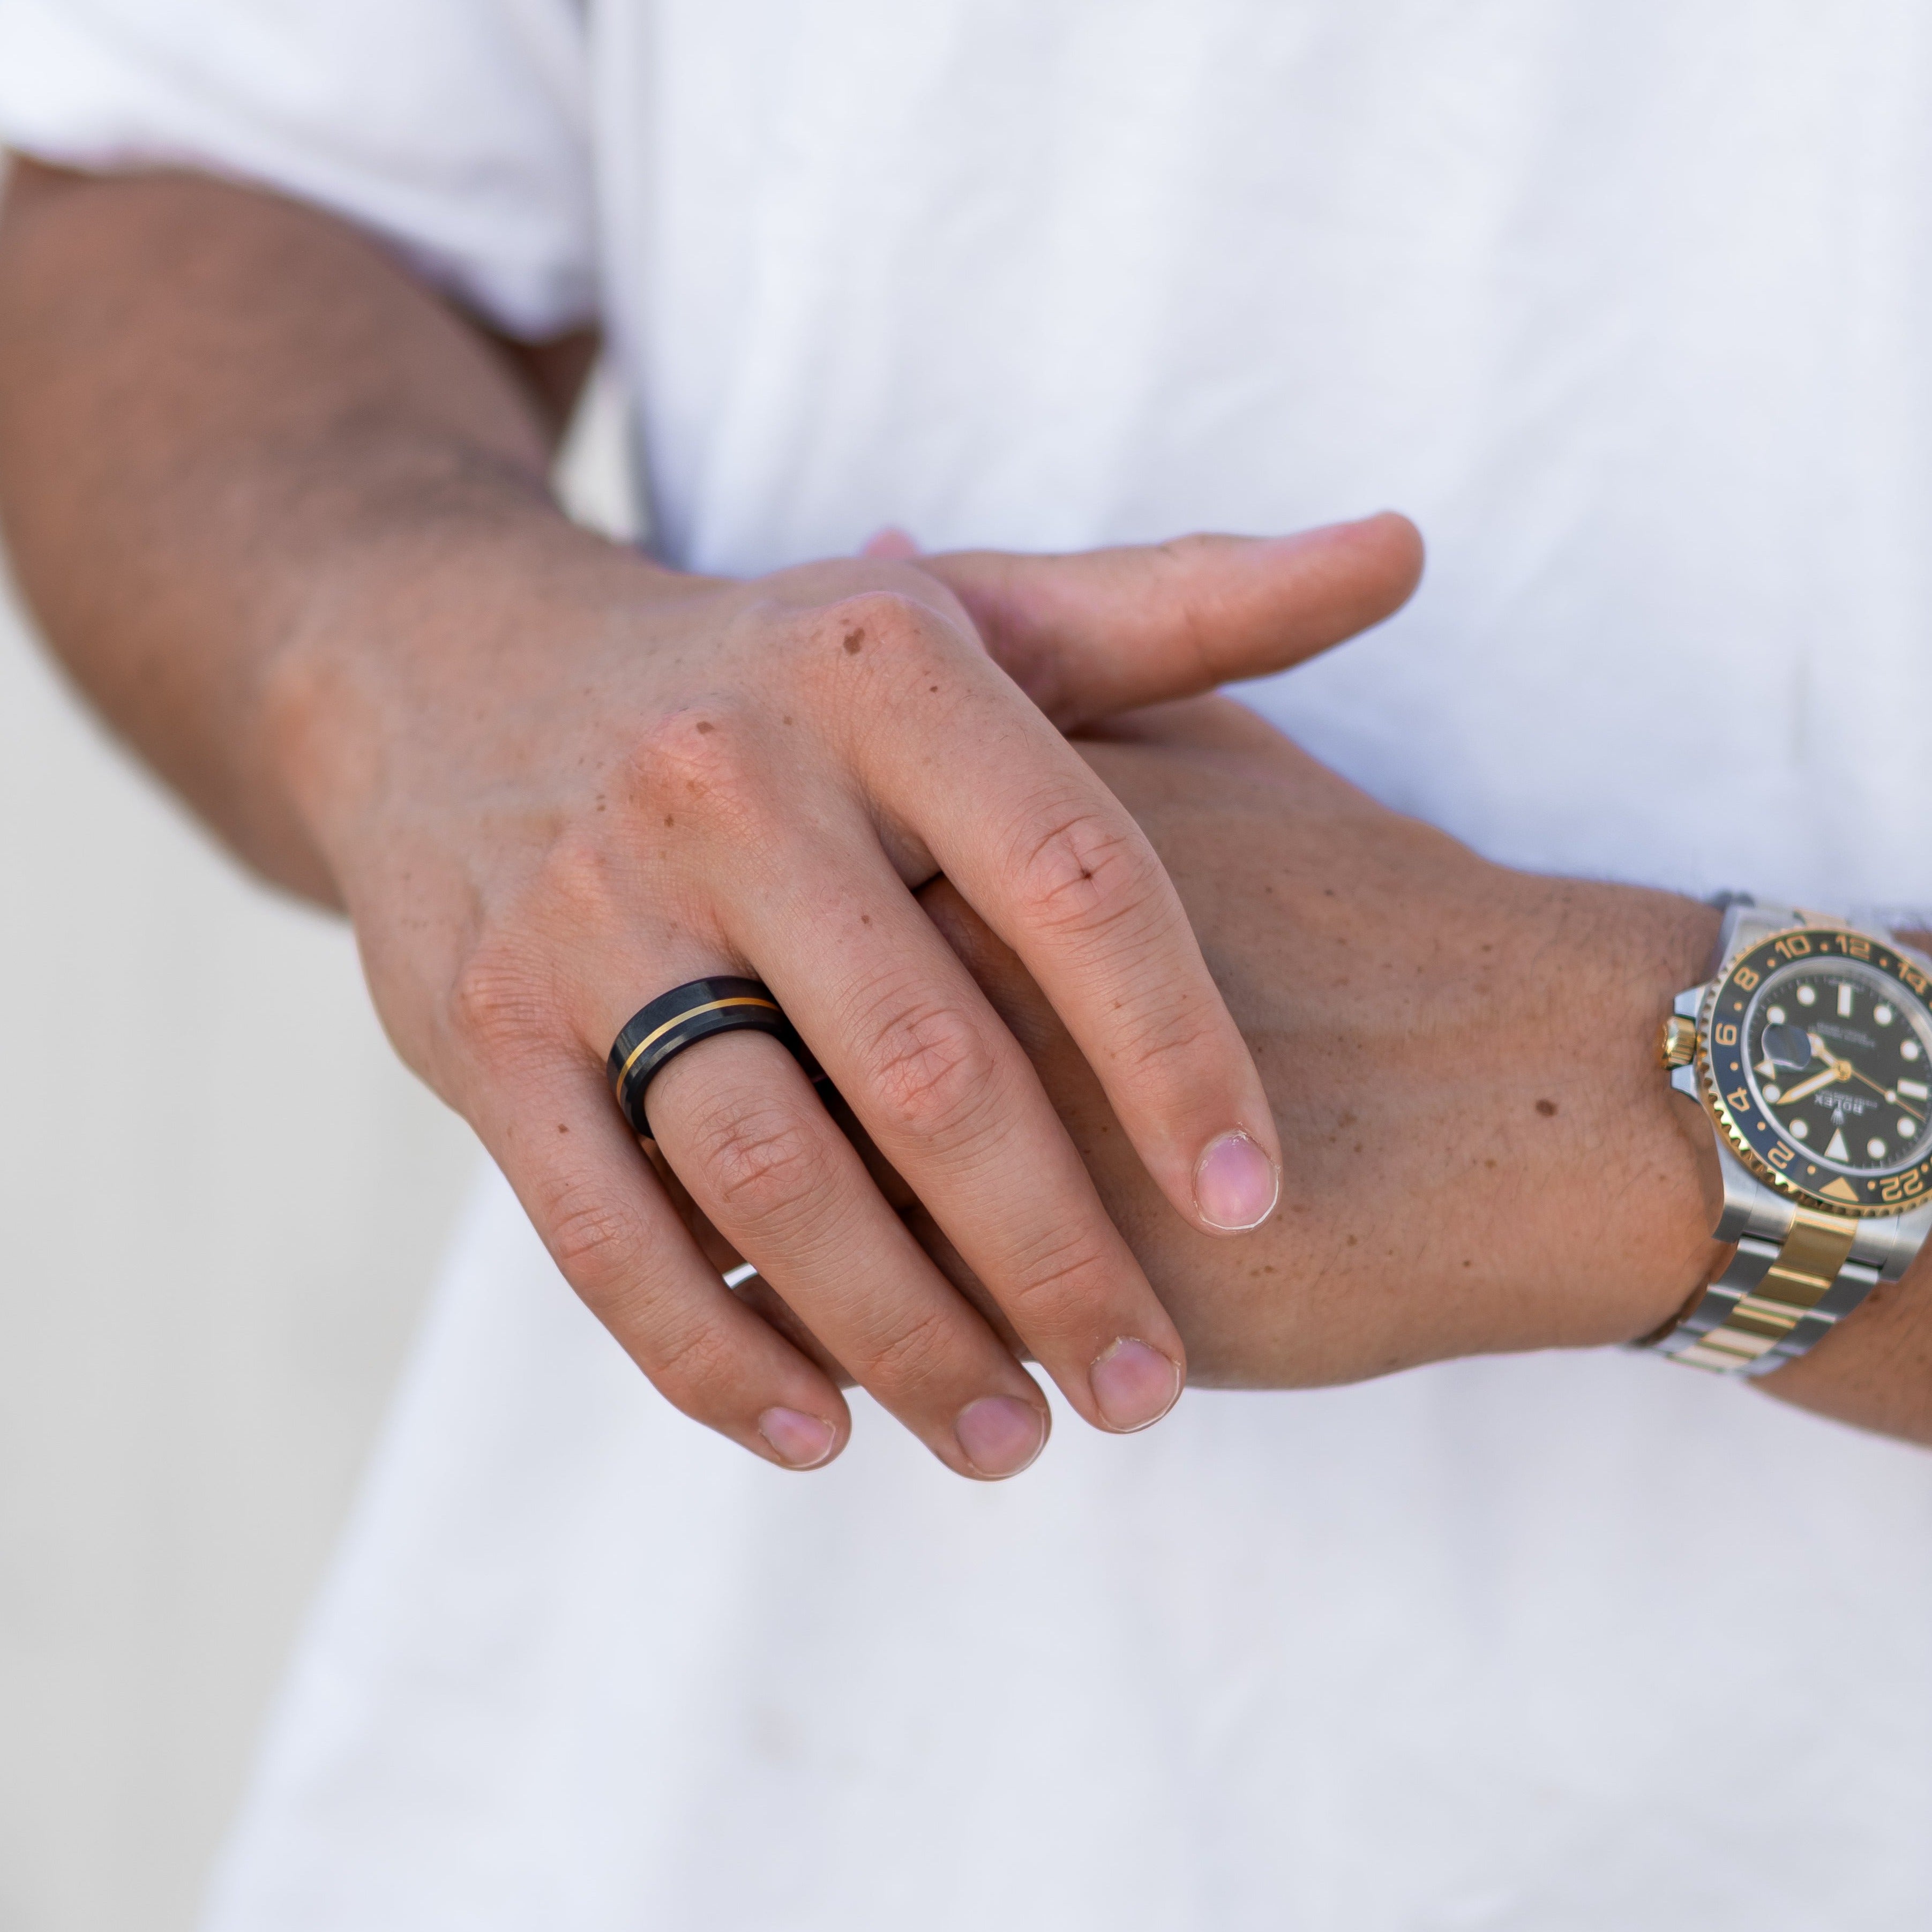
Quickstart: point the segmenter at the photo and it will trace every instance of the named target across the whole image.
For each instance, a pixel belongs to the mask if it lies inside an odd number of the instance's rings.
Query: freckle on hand
[[[1558,1110],[1556,1102],[1547,1099],[1540,1099],[1534,1103],[1538,1114],[1546,1118],[1556,1116]]]
[[[849,655],[856,655],[862,649],[865,641],[865,633],[862,628],[854,628],[845,634],[843,642],[844,650]]]

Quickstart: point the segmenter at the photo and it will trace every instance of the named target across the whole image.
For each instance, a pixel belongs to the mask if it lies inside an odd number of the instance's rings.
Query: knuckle
[[[621,864],[611,842],[580,826],[572,826],[557,836],[544,856],[533,892],[535,923],[554,933],[558,930],[595,932],[610,929],[620,919],[625,896]]]
[[[472,947],[458,967],[446,998],[446,1022],[449,1034],[482,1064],[496,1066],[521,1060],[551,1039],[556,1028],[557,1001],[549,976],[520,948],[501,941],[484,940]]]
[[[500,1066],[524,1060],[537,1048],[548,1049],[568,1034],[569,969],[576,942],[624,928],[626,890],[621,856],[610,844],[578,826],[558,832],[532,871],[497,905],[481,916],[458,959],[445,996],[443,1017],[448,1034],[485,1066]]]
[[[868,1387],[904,1392],[925,1387],[942,1376],[952,1351],[952,1325],[941,1310],[925,1306],[911,1311],[885,1332],[860,1347],[860,1364],[854,1366],[860,1380]]]
[[[697,1166],[724,1218],[738,1225],[752,1223],[778,1231],[795,1224],[828,1201],[833,1181],[830,1162],[820,1136],[797,1112],[764,1095],[736,1094],[707,1099],[688,1128]]]
[[[638,1288],[647,1253],[647,1246],[634,1220],[598,1193],[573,1187],[565,1190],[550,1204],[545,1219],[546,1244],[560,1271],[588,1303],[596,1307]]]
[[[887,590],[867,590],[836,599],[824,608],[819,626],[821,640],[836,645],[837,658],[863,659],[868,653],[880,650],[895,655],[934,644],[939,628],[934,612],[910,596]]]
[[[563,1276],[590,1310],[605,1324],[664,1395],[688,1413],[702,1417],[712,1413],[738,1363],[733,1337],[702,1304],[661,1292],[664,1286],[649,1233],[635,1219],[590,1189],[568,1186],[553,1197],[544,1217],[546,1245]]]
[[[1075,937],[1097,935],[1133,920],[1148,920],[1161,903],[1155,866],[1131,832],[1097,811],[1078,806],[1043,814],[1022,834],[1016,866],[1018,907],[1022,917],[1036,929]]]
[[[1150,1074],[1160,1069],[1193,1067],[1214,1087],[1232,1073],[1228,1052],[1241,1051],[1214,1010],[1215,992],[1211,986],[1196,986],[1180,974],[1162,974],[1136,989],[1136,996],[1116,1006],[1107,1020],[1107,1068],[1111,1074]],[[1181,1102],[1186,1087],[1168,1095],[1168,1105]]]
[[[721,1324],[700,1313],[691,1318],[668,1324],[652,1336],[644,1352],[643,1365],[654,1386],[680,1410],[700,1420],[721,1412],[720,1395],[729,1388],[741,1366],[736,1344]]]
[[[628,748],[628,792],[649,812],[674,816],[680,812],[739,821],[762,796],[765,761],[759,754],[757,721],[738,698],[722,695],[686,704],[642,728]]]
[[[1202,1056],[1214,1054],[1223,1044],[1222,1032],[1199,1001],[1190,1001],[1183,992],[1171,988],[1161,998],[1140,1001],[1116,1014],[1110,1036],[1110,1058],[1130,1075],[1199,1060]]]
[[[1049,1316],[1071,1316],[1077,1322],[1100,1308],[1110,1273],[1109,1258],[1102,1244],[1087,1228],[1054,1227],[1010,1257],[999,1286],[999,1297],[1010,1318],[1023,1332],[1038,1332],[1051,1325]]]
[[[952,1141],[971,1126],[993,1090],[998,1072],[998,1057],[982,1028],[958,1007],[941,1002],[901,1000],[884,1004],[884,1022],[876,1025],[868,1060],[870,1084],[894,1118],[925,1141]]]
[[[818,682],[821,705],[848,708],[838,714],[847,723],[856,680],[861,680],[868,707],[896,716],[900,705],[915,692],[924,694],[933,683],[958,696],[962,669],[983,654],[975,644],[966,656],[966,640],[958,628],[913,598],[888,591],[868,591],[838,599],[823,608],[813,627],[808,674]]]

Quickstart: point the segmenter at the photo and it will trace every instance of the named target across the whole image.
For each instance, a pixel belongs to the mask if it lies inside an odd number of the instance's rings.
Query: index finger
[[[1144,1164],[1176,1210],[1202,1231],[1233,1234],[1260,1226],[1273,1212],[1280,1192],[1280,1145],[1260,1075],[1212,979],[1172,883],[1132,817],[1053,727],[990,660],[950,664],[950,701],[944,711],[919,700],[928,691],[916,650],[880,654],[881,683],[855,752],[861,776],[878,801],[908,801],[901,819],[984,920],[1018,955],[1092,1066]]]

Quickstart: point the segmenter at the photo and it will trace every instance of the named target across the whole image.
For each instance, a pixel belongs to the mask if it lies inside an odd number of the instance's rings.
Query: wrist
[[[1536,940],[1511,993],[1484,999],[1513,1040],[1498,1043],[1495,1090],[1470,1113],[1469,1136],[1496,1148],[1472,1163],[1478,1171],[1446,1192],[1438,1220],[1444,1240],[1474,1260],[1463,1318],[1437,1353],[1462,1354],[1620,1345],[1650,1333],[1672,1317],[1714,1268],[1723,1252],[1712,1235],[1719,1208],[1716,1162],[1708,1124],[1670,1088],[1654,1051],[1658,1025],[1677,993],[1706,975],[1714,946],[1720,916],[1697,902],[1661,892],[1503,874],[1502,892],[1510,909],[1494,923]]]
[[[418,518],[367,542],[343,545],[305,572],[303,596],[262,677],[261,705],[268,781],[346,898],[371,852],[380,853],[398,826],[461,802],[465,792],[512,788],[548,715],[579,732],[608,726],[609,717],[566,718],[556,701],[585,659],[649,627],[653,611],[692,580],[570,522],[548,501],[508,487],[464,505],[455,518]],[[551,760],[567,759],[573,747],[547,742]]]
[[[1657,1030],[1678,992],[1708,976],[1714,956],[1722,915],[1705,904],[1672,894],[1623,893],[1618,942],[1604,949],[1602,1042],[1613,1052],[1598,1070],[1604,1092],[1622,1124],[1611,1144],[1620,1150],[1621,1166],[1587,1162],[1608,1212],[1595,1237],[1610,1258],[1577,1339],[1587,1346],[1635,1341],[1672,1322],[1716,1270],[1726,1251],[1713,1235],[1722,1202],[1717,1152],[1708,1120],[1698,1105],[1672,1090],[1657,1060]]]

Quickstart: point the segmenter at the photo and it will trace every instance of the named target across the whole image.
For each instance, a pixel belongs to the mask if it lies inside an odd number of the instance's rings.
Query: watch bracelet
[[[1792,1231],[1781,1241],[1747,1233],[1739,1237],[1726,1268],[1698,1290],[1684,1310],[1660,1330],[1638,1343],[1684,1366],[1716,1372],[1755,1376],[1768,1373],[1807,1352],[1844,1317],[1855,1310],[1877,1285],[1881,1275],[1876,1265],[1850,1258],[1856,1229],[1851,1223],[1799,1208]]]

